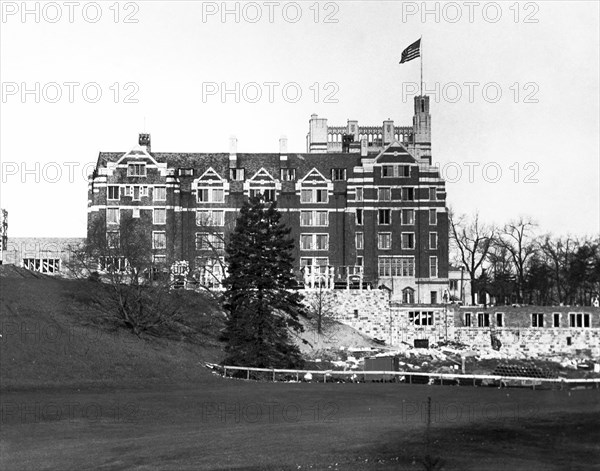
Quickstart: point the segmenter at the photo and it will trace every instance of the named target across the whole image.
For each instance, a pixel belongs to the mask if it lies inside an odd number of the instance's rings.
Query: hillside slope
[[[89,298],[88,293],[103,288],[98,283],[40,277],[35,274],[28,277],[23,269],[18,273],[2,265],[0,280],[0,324],[1,328],[0,351],[0,376],[2,389],[41,387],[92,387],[96,385],[104,387],[136,388],[154,384],[188,383],[206,379],[210,375],[203,366],[204,362],[219,361],[222,356],[222,345],[216,340],[223,325],[223,315],[201,296],[190,293],[191,299],[186,305],[186,316],[193,319],[194,326],[201,332],[193,342],[152,338],[140,338],[122,329],[115,329]]]

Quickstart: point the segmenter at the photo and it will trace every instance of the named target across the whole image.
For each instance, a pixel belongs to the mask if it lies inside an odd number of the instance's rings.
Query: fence
[[[228,372],[246,371],[246,379],[250,379],[250,372],[270,374],[272,381],[276,381],[278,374],[299,381],[306,375],[310,374],[316,382],[322,376],[322,382],[326,383],[329,376],[332,381],[334,376],[347,377],[356,382],[361,376],[364,383],[368,377],[375,378],[374,381],[389,379],[410,384],[470,385],[475,386],[525,386],[530,387],[554,385],[560,388],[582,386],[600,389],[600,378],[575,379],[557,378],[542,378],[490,375],[477,375],[442,373],[431,373],[407,371],[377,371],[301,370],[243,367],[206,364],[209,368],[222,372],[224,377],[228,377]]]

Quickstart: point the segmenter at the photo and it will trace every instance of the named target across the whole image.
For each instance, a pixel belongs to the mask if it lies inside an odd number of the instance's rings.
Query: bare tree
[[[307,296],[308,312],[311,319],[315,323],[318,335],[323,335],[325,329],[334,324],[335,308],[336,305],[332,290],[329,290],[324,287],[322,283],[318,283],[311,296]]]
[[[460,262],[465,268],[470,278],[471,284],[471,302],[475,305],[475,288],[477,285],[477,274],[488,257],[489,252],[497,233],[496,228],[492,225],[481,223],[478,212],[470,220],[464,215],[458,217],[450,211],[449,216],[451,232],[451,236],[456,247]]]
[[[154,248],[163,241],[152,241],[140,220],[129,216],[122,216],[117,224],[107,225],[105,219],[100,217],[91,221],[86,242],[73,253],[71,268],[73,273],[103,282],[97,289],[89,293],[90,298],[100,306],[117,325],[126,328],[139,336],[143,334],[162,336],[181,333],[186,330],[181,321],[179,297],[172,292],[170,272],[165,262],[158,253],[159,248]]]
[[[535,254],[539,245],[535,237],[534,231],[537,226],[532,220],[528,218],[520,217],[518,220],[512,221],[505,225],[500,232],[496,240],[497,245],[508,253],[516,275],[517,289],[517,302],[522,304],[524,297],[523,291],[525,284],[527,264],[531,256]]]

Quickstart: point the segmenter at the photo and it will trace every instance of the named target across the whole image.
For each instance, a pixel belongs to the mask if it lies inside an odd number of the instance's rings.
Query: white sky
[[[328,118],[331,125],[344,125],[347,119],[357,119],[361,125],[379,125],[389,117],[398,125],[412,124],[412,94],[403,100],[403,87],[419,81],[419,59],[399,66],[401,50],[423,35],[425,83],[430,91],[439,83],[438,97],[432,94],[433,158],[452,182],[447,183],[448,204],[463,214],[478,210],[484,220],[502,223],[521,214],[534,216],[543,232],[590,234],[599,233],[599,2],[521,2],[516,23],[513,2],[499,2],[500,21],[492,22],[498,11],[490,2],[479,2],[470,23],[468,4],[427,3],[429,9],[439,8],[439,18],[432,13],[422,18],[422,2],[320,2],[299,2],[300,20],[292,24],[297,7],[280,1],[270,23],[268,4],[257,2],[263,18],[251,24],[257,10],[240,2],[240,23],[230,14],[223,22],[219,14],[203,18],[203,9],[221,8],[221,2],[171,2],[149,1],[120,3],[118,23],[114,21],[114,2],[100,2],[101,19],[94,24],[95,7],[84,1],[74,8],[73,24],[69,22],[69,6],[60,1],[52,5],[29,1],[28,8],[40,10],[39,24],[32,13],[21,19],[21,2],[3,2],[0,42],[0,78],[3,84],[0,122],[1,206],[9,211],[9,236],[85,236],[88,182],[81,176],[84,165],[95,162],[99,151],[127,151],[137,144],[137,135],[145,127],[152,135],[152,151],[228,152],[228,137],[237,135],[239,152],[277,152],[279,136],[287,135],[289,152],[304,152],[310,114]],[[258,103],[236,102],[230,94],[224,104],[218,95],[202,98],[203,83],[246,83],[279,82],[272,104],[263,84],[263,97]],[[103,93],[98,103],[87,102],[81,94],[84,83],[96,82]],[[303,97],[294,104],[282,96],[282,85],[292,82],[299,84]],[[482,96],[482,85],[497,82],[503,96],[493,104],[494,88],[489,88],[488,101]],[[137,83],[136,103],[124,103],[127,82]],[[336,103],[325,103],[328,82],[337,84]],[[23,83],[31,89],[40,84],[39,104],[34,93],[21,97]],[[72,104],[66,82],[78,82]],[[310,86],[318,81],[321,91],[317,104]],[[465,82],[477,82],[472,103]],[[54,104],[56,89],[51,83],[59,83],[63,97]],[[112,85],[119,82],[121,91],[116,104]],[[468,162],[479,163],[470,179]],[[537,103],[524,103],[531,92]],[[457,5],[462,18],[453,23]],[[124,23],[127,13],[138,23]],[[491,182],[499,168],[502,173],[497,182]],[[488,163],[488,182],[481,172]],[[515,82],[521,91],[515,104]],[[459,83],[462,99],[454,100]],[[62,18],[53,22],[59,6]],[[325,23],[327,14],[338,23]],[[420,12],[402,18],[414,8]],[[251,99],[255,90],[246,88]]]

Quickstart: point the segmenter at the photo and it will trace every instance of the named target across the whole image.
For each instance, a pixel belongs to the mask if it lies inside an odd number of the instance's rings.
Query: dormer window
[[[284,181],[295,181],[296,179],[296,169],[294,168],[282,168],[281,171],[281,180]]]
[[[189,168],[185,168],[187,169],[180,169],[178,170],[179,176],[193,176],[194,174],[194,173],[193,169]]]
[[[265,201],[269,202],[276,201],[276,190],[272,188],[253,188],[255,189],[250,189],[249,194],[251,198],[253,197],[262,196]]]
[[[332,181],[345,181],[346,179],[346,169],[344,168],[335,168],[331,170],[331,177]]]
[[[128,164],[128,170],[127,174],[128,176],[137,177],[145,177],[146,175],[146,164],[144,163],[137,163],[133,164]]]
[[[230,171],[230,180],[235,181],[244,181],[245,177],[245,173],[244,168],[231,168]]]
[[[197,199],[198,203],[224,203],[224,190],[221,188],[197,188]]]

